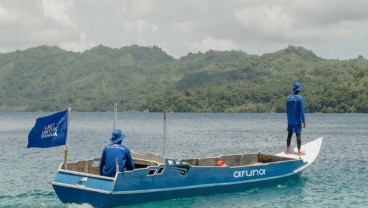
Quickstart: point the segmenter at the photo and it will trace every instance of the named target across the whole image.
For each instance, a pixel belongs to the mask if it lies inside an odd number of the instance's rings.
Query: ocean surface
[[[368,207],[368,114],[306,114],[307,128],[303,130],[301,142],[305,143],[320,137],[325,137],[320,154],[316,161],[310,166],[297,178],[277,185],[253,189],[243,192],[237,193],[169,200],[138,205],[129,207],[199,207],[203,208],[252,207]],[[272,154],[286,151],[286,114],[190,113],[168,113],[166,152],[166,157],[177,158],[215,156],[227,154],[250,153],[256,153],[260,151]],[[51,184],[57,171],[59,165],[63,162],[64,146],[44,149],[33,148],[27,150],[28,134],[37,118],[49,114],[38,112],[0,112],[0,207],[91,207],[87,205],[63,204],[55,194]],[[113,113],[90,113],[72,112],[69,125],[69,161],[99,157],[104,146],[108,144],[113,126]],[[140,153],[153,152],[161,154],[163,150],[163,113],[118,113],[117,127],[122,129],[126,136],[125,144],[132,150]],[[291,146],[296,147],[296,140],[294,135]]]

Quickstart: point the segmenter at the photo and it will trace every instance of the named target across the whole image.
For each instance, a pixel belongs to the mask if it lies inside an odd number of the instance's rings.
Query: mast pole
[[[115,102],[114,107],[114,113],[113,128],[113,132],[116,128],[117,116],[117,105]]]
[[[166,151],[166,137],[167,131],[166,133],[167,125],[167,114],[166,110],[164,110],[164,114],[163,121],[164,119],[163,134],[163,154],[162,152],[163,157],[165,157]]]

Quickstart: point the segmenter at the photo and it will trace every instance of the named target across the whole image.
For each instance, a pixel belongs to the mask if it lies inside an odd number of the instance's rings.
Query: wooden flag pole
[[[69,146],[65,145],[64,154],[64,169],[67,170],[67,166],[68,156],[68,147]]]
[[[67,170],[68,154],[68,140],[69,124],[69,118],[70,120],[69,115],[70,117],[71,108],[68,108],[67,119],[67,126],[66,139],[64,153],[64,169]]]

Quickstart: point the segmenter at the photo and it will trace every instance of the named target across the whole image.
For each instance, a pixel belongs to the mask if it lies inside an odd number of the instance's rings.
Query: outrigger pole
[[[64,157],[64,169],[67,170],[68,153],[68,139],[69,119],[71,110],[70,106],[68,109],[67,120],[67,125],[66,140],[65,144]]]

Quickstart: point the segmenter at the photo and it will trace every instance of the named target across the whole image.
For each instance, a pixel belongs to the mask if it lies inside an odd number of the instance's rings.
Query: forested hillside
[[[291,93],[292,83],[297,80],[302,83],[305,102],[307,112],[368,112],[368,60],[360,56],[355,59],[339,61],[322,59],[312,52],[301,47],[290,46],[285,49],[261,56],[251,55],[241,51],[209,51],[205,53],[191,53],[176,60],[158,47],[142,47],[134,45],[117,49],[100,46],[81,53],[65,51],[57,47],[42,46],[21,51],[0,54],[0,111],[56,111],[71,107],[73,111],[112,111],[114,102],[118,104],[119,111],[156,111],[195,112],[285,112],[285,98]]]

